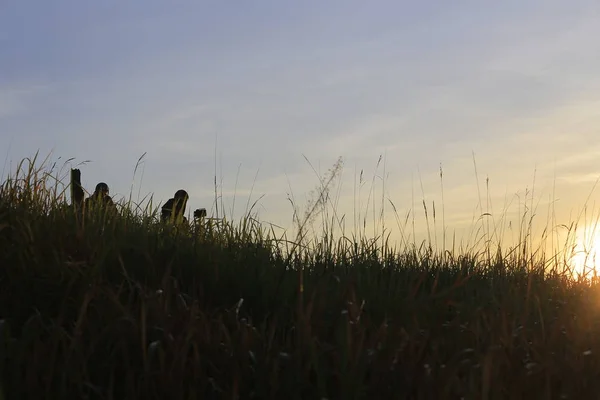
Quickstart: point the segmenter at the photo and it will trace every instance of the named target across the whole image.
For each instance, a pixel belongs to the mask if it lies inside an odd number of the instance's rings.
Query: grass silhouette
[[[0,398],[165,399],[371,399],[413,399],[595,398],[600,389],[598,351],[600,344],[599,299],[596,280],[573,278],[555,253],[548,255],[531,247],[531,209],[523,215],[521,243],[506,249],[492,239],[495,231],[482,219],[484,250],[437,251],[433,243],[409,243],[405,236],[401,250],[391,246],[384,226],[376,237],[358,234],[348,237],[340,229],[344,217],[336,214],[335,180],[342,168],[341,159],[322,177],[304,212],[290,194],[297,231],[289,238],[257,220],[250,206],[241,221],[208,218],[188,228],[161,223],[151,198],[143,205],[129,200],[120,202],[118,217],[98,209],[79,215],[68,204],[63,173],[34,159],[22,161],[13,176],[6,179],[0,190]],[[406,228],[411,218],[397,218],[399,226]],[[429,215],[436,224],[435,207]],[[313,226],[321,218],[320,229]]]

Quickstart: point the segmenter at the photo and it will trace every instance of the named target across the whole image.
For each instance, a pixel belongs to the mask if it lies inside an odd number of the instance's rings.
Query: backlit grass
[[[485,251],[439,252],[428,244],[407,244],[400,249],[389,247],[385,234],[379,237],[333,235],[336,213],[327,209],[329,181],[326,176],[304,214],[293,203],[298,230],[292,237],[278,235],[249,214],[242,221],[210,220],[189,228],[161,225],[152,204],[121,203],[118,217],[96,210],[81,216],[70,209],[62,178],[55,168],[35,167],[35,161],[23,163],[14,176],[4,181],[0,193],[0,399],[454,399],[597,398],[600,388],[600,331],[599,298],[595,280],[573,279],[554,258],[521,245],[507,249],[488,246]],[[323,229],[308,233],[316,215],[323,216]]]

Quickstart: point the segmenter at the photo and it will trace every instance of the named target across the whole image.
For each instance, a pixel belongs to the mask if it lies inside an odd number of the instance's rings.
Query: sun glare
[[[574,277],[584,276],[590,279],[597,275],[597,269],[600,269],[600,230],[596,227],[586,227],[582,232],[578,232],[571,257],[569,258],[570,264]]]

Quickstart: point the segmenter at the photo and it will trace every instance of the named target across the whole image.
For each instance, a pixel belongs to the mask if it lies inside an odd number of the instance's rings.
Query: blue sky
[[[421,185],[427,202],[441,205],[440,163],[444,171],[444,206],[449,230],[469,225],[478,199],[472,156],[474,151],[482,192],[487,177],[496,215],[508,201],[532,186],[535,172],[535,192],[542,208],[554,192],[559,218],[565,219],[584,202],[600,172],[600,41],[600,3],[593,1],[378,1],[259,1],[237,2],[197,1],[43,1],[7,0],[0,5],[0,145],[10,166],[39,150],[43,155],[92,161],[81,167],[84,186],[91,191],[98,181],[107,181],[115,197],[128,196],[136,160],[146,152],[143,181],[136,181],[135,193],[154,193],[156,201],[166,201],[179,187],[189,190],[192,208],[212,206],[215,165],[227,206],[231,204],[237,178],[237,205],[244,204],[254,184],[253,199],[262,195],[260,217],[287,227],[293,212],[286,198],[291,188],[301,207],[318,181],[303,155],[324,172],[341,156],[345,161],[338,210],[352,218],[356,171],[363,169],[368,182],[361,195],[363,211],[369,187],[380,154],[385,156],[385,192],[403,215],[413,207],[413,190],[419,232],[424,233]],[[388,208],[384,217],[393,224],[394,218]],[[381,198],[380,182],[375,190]]]

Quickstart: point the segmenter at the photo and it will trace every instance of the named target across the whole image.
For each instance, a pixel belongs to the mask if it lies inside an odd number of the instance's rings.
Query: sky
[[[4,153],[4,176],[22,159],[39,153],[60,160],[75,159],[69,166],[81,168],[83,185],[90,192],[100,180],[108,183],[115,198],[153,194],[154,202],[164,202],[182,187],[190,193],[190,209],[204,207],[214,216],[215,177],[228,214],[239,216],[256,199],[260,220],[291,228],[293,211],[289,198],[303,211],[322,177],[342,156],[344,168],[331,191],[338,216],[346,215],[347,230],[355,229],[358,212],[369,220],[368,235],[381,233],[381,223],[375,223],[383,202],[383,222],[398,240],[405,215],[415,215],[415,237],[428,237],[423,200],[431,223],[433,203],[437,211],[434,235],[457,232],[467,236],[478,216],[487,211],[496,221],[520,214],[529,194],[538,208],[543,229],[551,205],[558,224],[567,222],[598,198],[593,185],[600,175],[600,41],[600,2],[583,0],[433,1],[232,1],[53,1],[3,0],[0,4],[0,148]],[[134,180],[135,164],[143,154],[143,161]],[[356,187],[362,170],[363,184]]]

